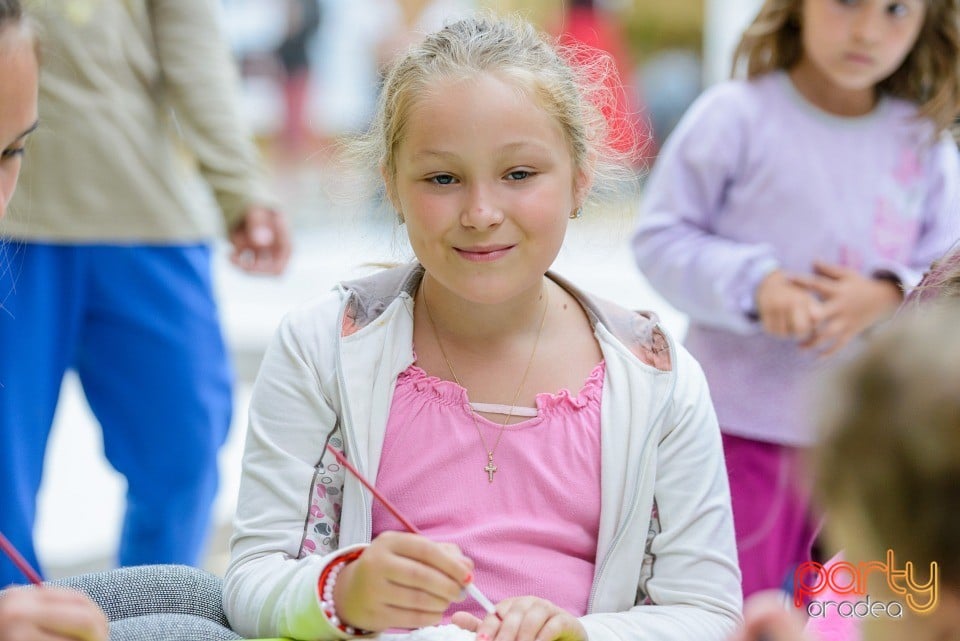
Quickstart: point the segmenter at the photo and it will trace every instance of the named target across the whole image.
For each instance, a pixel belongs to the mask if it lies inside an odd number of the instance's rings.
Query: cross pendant
[[[487,473],[488,477],[488,482],[492,483],[494,479],[494,475],[497,471],[497,466],[493,463],[493,454],[488,454],[488,464],[482,469]]]

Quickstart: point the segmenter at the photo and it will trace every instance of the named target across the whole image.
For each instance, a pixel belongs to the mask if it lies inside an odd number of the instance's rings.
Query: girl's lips
[[[863,65],[868,65],[873,63],[873,58],[864,54],[850,53],[845,56],[847,60],[856,64]]]
[[[457,253],[463,258],[469,261],[476,262],[492,262],[501,258],[511,251],[514,246],[506,246],[504,247],[478,248],[454,248]]]

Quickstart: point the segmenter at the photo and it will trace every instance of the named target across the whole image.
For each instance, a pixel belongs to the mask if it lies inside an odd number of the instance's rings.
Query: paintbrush
[[[39,575],[29,564],[20,553],[6,537],[0,531],[0,547],[3,551],[17,567],[34,585],[38,585],[42,584],[42,579]]]
[[[333,447],[327,443],[326,449],[331,452],[342,465],[356,477],[358,481],[368,489],[374,496],[409,532],[424,536],[422,532],[416,526],[403,516],[397,508],[345,458],[345,456]],[[497,618],[502,620],[491,601],[477,588],[472,581],[465,588],[466,592],[481,605],[488,614],[494,614]]]

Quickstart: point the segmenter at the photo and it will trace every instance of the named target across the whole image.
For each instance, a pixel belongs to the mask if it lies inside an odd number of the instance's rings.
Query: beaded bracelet
[[[350,636],[364,636],[373,634],[373,632],[347,625],[340,620],[336,612],[334,600],[334,590],[337,578],[340,572],[348,563],[357,559],[362,553],[364,549],[358,549],[344,555],[330,562],[323,570],[318,580],[318,591],[320,595],[322,611],[333,626]]]

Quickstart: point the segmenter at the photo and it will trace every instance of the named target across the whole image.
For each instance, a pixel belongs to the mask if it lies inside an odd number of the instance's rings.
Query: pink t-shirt
[[[600,511],[600,404],[605,367],[603,361],[596,366],[576,397],[564,389],[556,394],[543,393],[536,396],[537,416],[506,427],[494,454],[498,470],[491,484],[484,469],[488,461],[476,424],[491,448],[502,426],[479,415],[474,423],[465,390],[455,383],[431,377],[414,364],[398,376],[375,485],[430,539],[456,543],[475,563],[476,585],[495,603],[507,597],[529,595],[545,598],[576,616],[585,615],[594,574]],[[373,535],[404,527],[376,500],[373,507]],[[451,606],[444,619],[461,609],[483,617],[481,607],[471,599]]]

